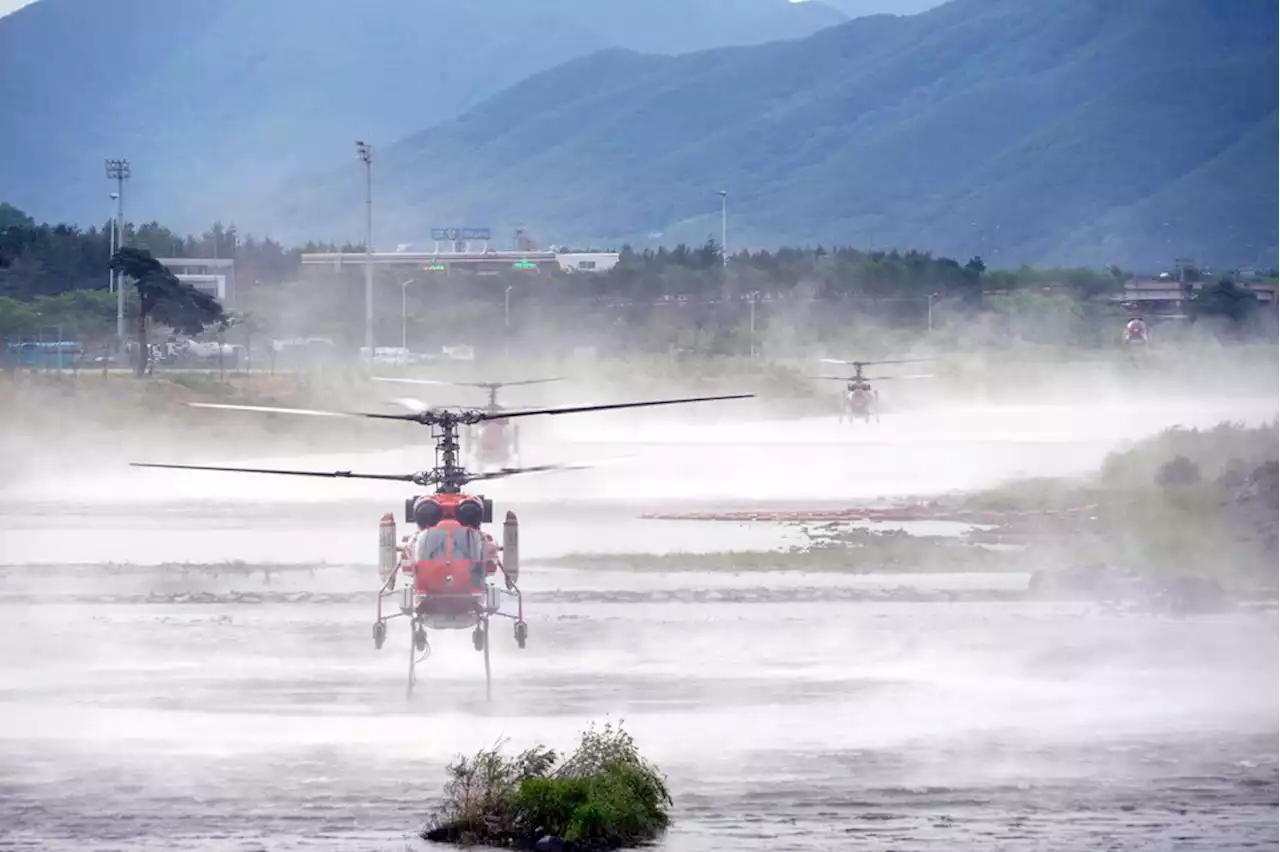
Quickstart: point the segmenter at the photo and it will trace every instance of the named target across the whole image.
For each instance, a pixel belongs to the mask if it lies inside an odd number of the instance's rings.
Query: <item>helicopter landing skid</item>
[[[416,670],[418,665],[426,661],[431,656],[431,648],[428,641],[426,630],[416,616],[411,623],[408,676],[406,690],[406,700],[411,699],[417,682]]]
[[[393,618],[410,617],[410,645],[406,692],[406,700],[412,699],[418,679],[416,668],[430,657],[431,650],[423,617],[413,610],[404,610],[386,615],[382,612],[382,599],[396,593],[384,587],[379,593],[377,608],[377,617],[373,629],[375,648],[380,650],[384,646],[386,635],[386,623]],[[527,643],[528,626],[523,617],[523,596],[518,587],[513,584],[509,589],[495,589],[499,595],[516,599],[517,611],[513,614],[500,612],[500,602],[492,609],[483,609],[478,613],[472,639],[475,650],[484,654],[487,702],[492,700],[492,688],[490,650],[491,621],[495,616],[514,620],[514,635],[518,648],[524,649]]]

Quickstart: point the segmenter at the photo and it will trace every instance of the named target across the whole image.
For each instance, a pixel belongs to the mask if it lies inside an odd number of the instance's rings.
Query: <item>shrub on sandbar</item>
[[[461,757],[449,767],[443,804],[422,836],[431,841],[534,849],[540,843],[585,852],[632,847],[657,838],[670,823],[668,808],[672,803],[663,774],[640,756],[632,738],[620,728],[608,723],[598,730],[593,726],[584,733],[576,750],[562,763],[555,751],[538,745],[512,757],[501,754],[502,742],[469,758]]]

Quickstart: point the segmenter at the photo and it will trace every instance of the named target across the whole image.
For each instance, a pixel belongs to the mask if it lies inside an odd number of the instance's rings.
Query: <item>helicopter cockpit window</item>
[[[452,533],[453,537],[452,546],[452,559],[466,561],[481,561],[484,557],[482,536],[477,530],[466,528],[455,528]]]
[[[445,559],[449,534],[444,530],[435,528],[423,531],[419,534],[416,544],[416,561],[436,561]]]

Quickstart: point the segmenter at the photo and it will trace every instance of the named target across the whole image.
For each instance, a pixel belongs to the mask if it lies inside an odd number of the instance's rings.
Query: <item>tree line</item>
[[[1016,333],[1065,337],[1061,342],[1089,345],[1091,336],[1105,339],[1126,307],[1097,301],[1096,297],[1119,294],[1129,273],[1119,269],[989,269],[977,255],[963,262],[915,250],[872,251],[843,247],[784,248],[773,251],[739,251],[725,260],[715,240],[700,245],[638,250],[625,245],[613,270],[587,274],[536,274],[515,270],[485,276],[421,272],[411,288],[398,271],[377,269],[378,345],[398,345],[413,329],[415,342],[437,344],[441,326],[475,335],[501,323],[511,338],[523,333],[510,322],[548,335],[562,329],[581,336],[588,327],[601,339],[642,347],[720,352],[742,350],[770,321],[808,328],[813,336],[839,334],[861,323],[908,328],[933,327],[938,320],[997,315]],[[215,223],[200,236],[181,235],[155,222],[126,225],[122,240],[136,269],[147,257],[230,258],[236,260],[236,312],[244,326],[280,337],[327,335],[352,345],[363,343],[363,329],[351,317],[363,317],[363,271],[358,265],[335,271],[301,267],[303,252],[363,251],[361,244],[310,243],[290,249],[271,239],[239,234],[234,226]],[[66,224],[39,224],[20,210],[0,203],[0,339],[15,339],[47,328],[88,340],[115,333],[115,298],[106,292],[113,245],[110,223],[85,229]],[[1257,312],[1257,298],[1232,275],[1221,276],[1192,299],[1193,314],[1220,317],[1243,329]],[[128,289],[127,313],[133,326],[143,303],[136,285]],[[178,292],[166,278],[170,302]],[[1200,277],[1193,269],[1181,277]]]

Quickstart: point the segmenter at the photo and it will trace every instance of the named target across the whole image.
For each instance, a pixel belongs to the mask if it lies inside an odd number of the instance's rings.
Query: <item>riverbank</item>
[[[1277,458],[1280,454],[1280,433],[1275,422],[1254,428],[1228,423],[1206,430],[1172,428],[1111,454],[1094,474],[1085,477],[1023,480],[980,491],[939,495],[872,507],[648,514],[650,519],[784,524],[804,528],[809,544],[786,549],[711,553],[627,554],[569,554],[547,564],[641,571],[715,571],[738,572],[791,570],[869,573],[1025,572],[1037,576],[1031,590],[1047,594],[1055,588],[1077,593],[1125,587],[1143,594],[1192,589],[1249,600],[1274,597],[1277,586]],[[904,527],[947,521],[964,525],[955,535],[911,535]]]

